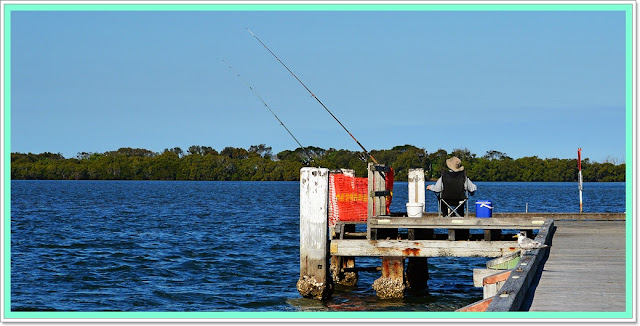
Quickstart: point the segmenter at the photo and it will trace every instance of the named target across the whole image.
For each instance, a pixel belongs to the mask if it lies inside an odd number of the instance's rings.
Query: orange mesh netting
[[[345,221],[366,222],[367,218],[368,190],[368,179],[348,176],[343,174],[330,174],[329,187],[329,226],[335,226],[337,221]],[[393,189],[393,170],[386,177],[386,187],[389,191]],[[392,196],[386,196],[386,212],[388,215],[391,202]]]
[[[368,179],[347,176],[343,174],[331,174],[330,179],[330,192],[329,196],[330,200],[330,208],[329,225],[334,226],[337,221],[367,221],[367,205]]]

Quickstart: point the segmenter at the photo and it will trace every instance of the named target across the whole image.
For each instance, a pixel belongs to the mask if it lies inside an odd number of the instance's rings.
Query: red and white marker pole
[[[582,180],[581,165],[581,148],[579,148],[578,151],[578,183],[579,191],[580,209],[580,213],[584,212],[583,211],[583,206],[582,189],[583,189],[582,185],[583,179]]]

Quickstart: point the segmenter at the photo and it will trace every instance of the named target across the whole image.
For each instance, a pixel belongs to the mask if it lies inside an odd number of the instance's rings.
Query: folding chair
[[[466,175],[466,171],[452,172],[448,170],[444,170],[442,173],[443,191],[438,195],[438,201],[439,215],[446,217],[461,217],[468,216],[468,194],[464,187],[467,176]]]

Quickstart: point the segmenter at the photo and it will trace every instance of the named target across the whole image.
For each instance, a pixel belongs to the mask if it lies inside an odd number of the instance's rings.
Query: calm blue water
[[[482,298],[482,289],[473,287],[472,268],[484,268],[485,258],[430,258],[429,294],[394,300],[379,300],[371,286],[379,273],[360,273],[360,281],[355,288],[338,287],[332,300],[325,302],[300,298],[295,286],[299,276],[299,184],[295,182],[194,182],[130,181],[11,181],[11,309],[45,311],[281,311],[390,310],[451,311]],[[477,183],[479,191],[472,197],[471,208],[476,199],[488,199],[494,202],[496,212],[523,212],[528,202],[530,212],[575,212],[579,211],[577,185],[565,183]],[[625,194],[624,183],[586,183],[584,187],[585,212],[624,212]],[[392,211],[405,211],[407,182],[396,182]],[[358,258],[358,266],[378,266],[379,258]],[[427,211],[437,211],[435,198],[427,191]]]
[[[475,213],[475,201],[488,200],[493,202],[493,212],[525,212],[527,202],[529,212],[580,212],[578,183],[550,182],[530,182],[526,183],[516,182],[473,182],[478,186],[478,190],[470,197],[469,210]],[[583,183],[583,212],[622,212],[626,211],[625,202],[625,183]],[[426,195],[426,210],[436,212],[438,208],[434,193],[429,190]],[[400,189],[404,189],[402,185],[398,182]],[[392,204],[401,205],[400,201]],[[403,194],[406,196],[406,189]]]

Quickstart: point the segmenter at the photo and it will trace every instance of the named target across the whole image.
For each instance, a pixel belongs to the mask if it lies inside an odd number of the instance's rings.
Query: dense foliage
[[[367,176],[366,163],[362,152],[314,147],[307,147],[307,152],[314,158],[310,160],[302,149],[286,150],[273,155],[271,148],[261,144],[248,149],[228,147],[219,152],[208,146],[192,146],[185,152],[180,148],[165,149],[163,153],[157,153],[144,149],[123,148],[103,153],[78,153],[77,157],[65,159],[61,154],[46,153],[38,154],[11,153],[11,179],[86,180],[217,180],[278,181],[299,180],[299,169],[305,166],[319,166],[331,169],[353,168],[358,176]],[[498,151],[488,151],[483,157],[478,157],[467,149],[455,149],[450,153],[441,149],[429,154],[425,149],[405,144],[388,150],[375,150],[370,152],[378,162],[394,167],[396,180],[405,181],[409,168],[424,168],[427,178],[437,178],[445,167],[445,160],[453,155],[461,159],[469,177],[476,181],[545,181],[568,182],[577,181],[578,169],[576,159],[541,159],[535,156],[513,159]],[[625,181],[625,164],[597,163],[586,159],[582,161],[583,181]]]

